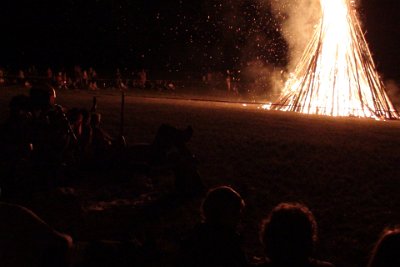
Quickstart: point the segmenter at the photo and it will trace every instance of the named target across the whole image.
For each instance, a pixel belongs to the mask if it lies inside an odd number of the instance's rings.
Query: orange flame
[[[322,17],[316,29],[312,38],[294,72],[290,76],[278,101],[272,105],[271,109],[300,112],[310,114],[317,114],[333,116],[346,116],[367,117],[379,119],[398,119],[399,115],[387,95],[383,83],[378,74],[358,19],[356,10],[351,5],[350,0],[320,0],[322,12]]]

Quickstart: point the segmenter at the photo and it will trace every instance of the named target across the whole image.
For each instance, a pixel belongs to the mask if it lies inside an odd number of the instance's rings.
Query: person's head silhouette
[[[230,227],[235,228],[240,221],[242,214],[243,209],[245,205],[244,201],[240,195],[235,190],[228,186],[221,186],[212,189],[208,191],[207,195],[202,204],[201,208],[201,212],[204,222],[212,224],[216,224]]]
[[[385,230],[376,244],[373,250],[369,264],[369,267],[396,267],[400,266],[400,228],[390,229]]]
[[[313,215],[307,207],[298,203],[281,203],[273,209],[263,224],[263,229],[261,233],[261,239],[264,245],[266,255],[272,262],[279,263],[299,263],[308,261],[312,253],[317,236],[317,225]]]

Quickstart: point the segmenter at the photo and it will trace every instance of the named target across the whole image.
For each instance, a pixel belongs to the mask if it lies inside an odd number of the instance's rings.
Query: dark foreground
[[[400,121],[381,122],[368,119],[319,117],[261,110],[257,105],[246,106],[231,103],[150,98],[130,94],[126,97],[125,132],[128,144],[151,142],[160,124],[167,123],[180,127],[193,126],[194,134],[188,146],[198,159],[200,173],[207,187],[225,184],[231,185],[241,193],[247,204],[242,230],[248,254],[252,256],[262,256],[262,249],[257,236],[261,219],[277,204],[284,201],[300,201],[310,207],[317,219],[320,237],[317,255],[340,266],[365,266],[368,256],[373,244],[384,227],[400,224],[399,206],[400,174]],[[199,198],[184,200],[170,198],[166,193],[173,187],[172,177],[167,175],[158,177],[149,182],[148,178],[134,173],[125,172],[122,178],[109,173],[100,179],[79,177],[82,181],[73,189],[83,209],[83,216],[73,220],[75,225],[70,227],[75,240],[141,238],[145,235],[155,236],[159,247],[163,247],[165,263],[174,252],[177,241],[200,219],[198,214]],[[117,135],[119,127],[119,92],[98,95],[98,111],[102,114],[104,127],[112,134]],[[90,107],[93,94],[84,92],[58,92],[58,103],[67,107]],[[7,104],[11,97],[21,91],[12,91],[7,89],[0,93],[0,114],[3,121],[7,113]]]

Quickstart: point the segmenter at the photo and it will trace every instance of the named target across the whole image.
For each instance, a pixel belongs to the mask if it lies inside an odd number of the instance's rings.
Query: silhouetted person
[[[145,87],[146,89],[147,78],[147,74],[145,70],[143,69],[138,73],[139,79],[139,84],[140,88],[144,89]]]
[[[187,239],[183,241],[181,258],[179,260],[181,266],[214,266],[225,267],[247,266],[247,260],[241,246],[241,238],[236,229],[241,219],[243,210],[245,205],[244,201],[238,193],[230,187],[226,186],[222,186],[210,190],[207,195],[201,206],[201,214],[204,221],[197,225]]]
[[[0,85],[6,84],[5,83],[5,78],[4,75],[5,77],[4,71],[1,67],[0,70]]]
[[[396,267],[400,266],[400,227],[392,230],[385,230],[376,244],[372,252],[371,258],[368,267]]]
[[[29,98],[24,95],[17,95],[12,98],[9,105],[9,116],[6,120],[1,126],[0,131],[0,147],[2,147],[2,152],[0,156],[0,160],[4,157],[5,160],[19,160],[28,157],[31,149],[30,145],[29,134],[28,135],[32,115],[29,111]]]
[[[53,74],[53,72],[51,68],[49,67],[47,70],[47,81],[50,85],[51,84],[54,82],[53,77],[54,79]]]
[[[66,114],[70,125],[70,128],[76,138],[76,142],[71,142],[68,147],[68,151],[65,153],[67,158],[66,160],[72,163],[78,163],[83,156],[84,151],[85,143],[83,135],[84,122],[84,118],[83,109],[73,108],[68,110]]]
[[[81,66],[77,65],[74,68],[74,75],[73,80],[74,88],[77,89],[83,89],[83,84],[82,79],[83,81],[83,75]]]
[[[91,119],[91,113],[86,109],[81,109],[82,119],[82,125],[81,134],[79,138],[78,139],[78,146],[79,152],[83,155],[81,156],[87,157],[90,149],[90,146],[92,142],[92,138],[93,132],[92,134]]]
[[[0,186],[1,192],[5,197],[9,197],[19,190],[17,188],[20,181],[26,179],[21,170],[27,170],[32,151],[32,145],[29,133],[31,126],[31,114],[29,111],[29,98],[23,95],[19,95],[12,98],[10,102],[10,111],[9,116],[4,123],[0,125]]]
[[[153,149],[153,153],[151,161],[152,164],[164,164],[170,167],[174,173],[175,177],[175,185],[177,192],[183,195],[190,196],[196,195],[204,193],[204,186],[197,169],[197,163],[194,156],[186,145],[191,138],[194,131],[190,125],[185,129],[179,129],[167,124],[162,124],[157,131],[155,138],[152,145]]]
[[[34,267],[46,267],[55,266],[60,267],[69,266],[69,259],[72,246],[72,241],[71,237],[60,233],[56,231],[43,221],[35,214],[31,211],[23,207],[16,205],[8,204],[0,202],[0,265],[3,267],[23,267],[27,266]]]
[[[89,89],[92,90],[96,90],[98,89],[97,84],[97,73],[91,66],[89,69],[89,74],[88,72],[89,78]]]
[[[125,86],[122,80],[122,74],[119,68],[117,68],[115,76],[116,81],[115,79],[116,88],[121,90],[126,88],[125,87]]]
[[[102,147],[107,147],[111,145],[112,145],[113,139],[105,130],[101,128],[101,114],[97,113],[96,114],[92,114],[91,117],[90,122],[92,127],[93,133],[93,143]],[[98,142],[99,144],[96,143]]]
[[[73,134],[68,121],[62,107],[56,104],[56,95],[55,91],[51,86],[45,85],[38,85],[40,86],[35,86],[30,89],[30,95],[31,111],[33,119],[31,136],[33,145],[33,148],[38,160],[56,163],[61,163],[63,154],[68,145]]]
[[[25,83],[25,74],[23,70],[19,70],[18,73],[17,77],[18,79],[18,83],[23,84]]]
[[[87,71],[85,70],[83,70],[82,80],[84,89],[87,89],[89,84],[89,75]]]
[[[76,137],[70,125],[63,108],[55,103],[56,95],[54,89],[47,85],[36,85],[31,88],[30,93],[32,120],[32,125],[30,135],[33,147],[32,157],[32,161],[36,176],[34,179],[38,190],[44,186],[44,189],[57,185],[58,178],[63,178],[58,175],[63,167],[70,159],[70,149],[76,142]]]
[[[77,108],[73,108],[69,110],[68,110],[66,114],[72,130],[77,137],[78,138],[81,136],[82,132],[83,119],[83,115],[81,110]]]
[[[100,167],[106,162],[111,162],[110,161],[116,160],[114,146],[114,138],[107,133],[101,126],[101,114],[97,113],[93,113],[90,118],[91,132],[92,130],[91,137],[91,142],[89,148],[89,156],[94,163]]]
[[[315,243],[317,239],[317,224],[313,215],[307,207],[298,203],[281,203],[273,209],[263,224],[263,229],[260,236],[264,246],[266,258],[266,262],[260,266],[267,267],[332,267],[333,265],[329,263],[320,261],[312,258]]]
[[[60,89],[65,89],[63,88],[64,84],[63,73],[62,71],[59,71],[56,76],[56,80],[57,88]]]
[[[230,70],[227,70],[226,73],[226,78],[225,78],[227,90],[229,92],[231,92],[232,88],[231,83],[232,85],[232,78]]]

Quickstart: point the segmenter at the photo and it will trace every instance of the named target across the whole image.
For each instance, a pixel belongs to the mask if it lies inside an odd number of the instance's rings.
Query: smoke
[[[222,39],[211,38],[206,41],[207,55],[207,62],[216,66],[225,66],[229,69],[238,69],[241,73],[241,79],[256,89],[250,89],[264,92],[270,96],[280,94],[288,73],[293,71],[303,53],[306,46],[311,38],[316,25],[321,16],[320,0],[209,0],[204,8],[207,15],[206,25],[210,26],[210,36],[220,35]]]
[[[243,70],[243,74],[247,80],[251,80],[253,82],[248,89],[256,93],[257,95],[265,97],[270,101],[274,101],[280,94],[280,92],[284,85],[286,78],[285,73],[281,67],[277,67],[270,64],[266,64],[260,60],[254,60],[247,63],[246,66]]]
[[[276,18],[280,21],[282,26],[280,30],[287,43],[289,49],[288,62],[287,68],[289,72],[293,71],[301,57],[307,45],[311,38],[315,28],[321,16],[320,0],[265,0],[269,1],[272,11]]]
[[[267,92],[272,101],[278,96],[283,88],[289,73],[293,72],[312,36],[321,16],[320,0],[257,0],[261,10],[270,14],[271,18],[268,27],[273,28],[273,31],[269,32],[268,36],[274,36],[269,41],[267,36],[263,41],[258,34],[257,38],[249,38],[247,48],[243,50],[244,55],[249,55],[256,50],[253,45],[262,41],[264,49],[271,54],[269,62],[265,60],[262,62],[256,59],[250,60],[243,60],[247,62],[242,72],[256,83],[254,83],[256,88],[262,88],[262,84],[268,87]]]
[[[386,87],[386,91],[394,106],[398,109],[400,106],[400,87],[398,83],[396,81],[392,80],[387,80],[385,83]]]

